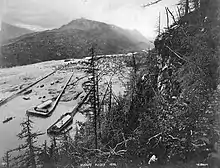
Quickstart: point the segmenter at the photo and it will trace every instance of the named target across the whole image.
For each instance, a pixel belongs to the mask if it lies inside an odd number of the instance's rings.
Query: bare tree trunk
[[[177,7],[179,18],[180,19],[181,18],[181,14],[180,9],[177,5]]]
[[[159,20],[158,31],[158,35],[160,35],[161,30],[160,26],[161,28],[161,23],[160,18],[161,20],[160,11],[159,13]]]
[[[110,91],[109,95],[110,93],[109,100],[109,107],[108,112],[112,111],[111,110],[112,104],[112,82],[110,85]]]
[[[53,150],[53,156],[52,156],[54,160],[54,161],[56,165],[58,161],[57,156],[58,152],[56,140],[56,139],[55,135],[53,138],[53,142],[51,143],[53,143],[53,147],[52,152]]]
[[[28,116],[28,120],[27,124],[28,122],[27,128],[28,136],[28,140],[30,155],[30,160],[32,168],[36,168],[36,164],[34,151],[32,141],[32,135],[30,129],[30,125],[29,114]]]
[[[6,164],[7,168],[9,168],[9,152],[7,150],[6,155]]]
[[[186,0],[185,9],[185,15],[187,15],[189,11],[189,0]]]
[[[177,23],[173,14],[169,9],[168,7],[167,10],[170,14],[171,15],[173,20],[176,25]]]
[[[98,107],[97,113],[97,117],[98,121],[97,119],[98,129],[100,130],[101,128],[100,114],[101,110],[100,100],[99,93],[99,79],[97,74],[96,76],[96,87],[97,101],[97,109]],[[100,132],[102,131],[100,131],[98,131]]]
[[[169,29],[169,17],[167,7],[165,7],[167,19],[167,29]]]
[[[47,153],[47,141],[45,139],[44,148],[44,152],[46,156]]]
[[[134,81],[132,91],[133,89],[132,97],[132,101],[133,99],[134,94],[136,91],[136,85],[137,75],[137,71],[138,69],[137,68],[136,59],[134,54],[132,54],[133,66],[133,71],[134,69],[133,73],[134,71],[133,78]]]
[[[94,126],[95,142],[95,146],[96,150],[98,146],[97,137],[97,108],[96,110],[97,105],[96,102],[97,104],[96,100],[97,102],[96,91],[96,79],[95,68],[94,53],[94,49],[92,46],[91,50],[92,58],[92,68],[93,84],[93,100],[92,104],[93,102],[94,117]]]

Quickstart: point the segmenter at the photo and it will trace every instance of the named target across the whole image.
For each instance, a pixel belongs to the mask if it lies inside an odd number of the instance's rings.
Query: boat
[[[6,118],[4,121],[3,119],[3,123],[6,123],[10,121],[14,118],[16,117],[10,117]]]
[[[59,118],[52,126],[47,129],[47,133],[50,134],[57,134],[55,135],[62,133],[63,129],[64,131],[66,127],[67,127],[73,122],[72,113],[68,112],[70,113],[66,113]]]
[[[62,90],[58,96],[54,98],[50,99],[47,100],[42,103],[37,105],[38,106],[32,107],[33,108],[27,110],[26,112],[28,115],[32,115],[44,117],[48,117],[51,116],[53,111],[55,110],[56,106],[58,103],[68,84],[73,75],[73,72],[69,79],[64,86]]]
[[[47,117],[51,115],[53,110],[55,109],[56,103],[57,103],[56,98],[51,98],[53,99],[49,99],[38,105],[27,110],[27,114],[32,115],[40,116],[44,116]]]
[[[85,95],[82,101],[81,101],[76,105],[75,105],[71,111],[72,112],[68,112],[63,115],[51,126],[47,129],[47,133],[51,135],[51,134],[56,135],[57,135],[67,132],[71,129],[72,129],[70,126],[69,130],[67,127],[73,122],[73,118],[78,111],[81,106],[82,108],[82,106],[85,102],[90,94],[92,90],[92,89],[87,93],[86,97]],[[65,131],[66,130],[68,131]]]

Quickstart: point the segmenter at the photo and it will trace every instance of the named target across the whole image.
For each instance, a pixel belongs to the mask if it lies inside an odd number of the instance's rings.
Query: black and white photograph
[[[219,65],[220,57],[220,0],[0,0],[0,168],[220,168],[220,69]]]

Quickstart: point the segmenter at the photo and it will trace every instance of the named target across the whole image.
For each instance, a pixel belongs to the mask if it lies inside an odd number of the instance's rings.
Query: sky
[[[161,14],[161,20],[164,26],[166,22],[165,19],[165,7],[169,7],[171,11],[175,12],[177,4],[179,0],[164,0],[152,6],[144,8],[140,6],[156,0],[0,0],[0,21],[27,28],[37,31],[48,29],[57,28],[71,21],[71,20],[83,17],[89,19],[103,22],[119,26],[123,28],[132,29],[136,29],[149,39],[153,39],[155,36],[156,25],[158,21],[159,11]]]

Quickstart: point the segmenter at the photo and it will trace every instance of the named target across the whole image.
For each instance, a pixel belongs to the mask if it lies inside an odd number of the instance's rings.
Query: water
[[[45,100],[51,98],[59,92],[64,84],[70,78],[71,72],[62,71],[55,74],[49,77],[31,88],[32,92],[26,96],[30,97],[30,100],[24,100],[23,97],[25,96],[19,96],[10,101],[6,104],[0,107],[0,164],[6,151],[12,149],[16,148],[22,143],[16,135],[22,130],[20,124],[26,117],[26,110],[37,105],[41,103],[42,99]],[[66,92],[62,95],[61,100],[58,104],[52,115],[47,118],[33,117],[29,118],[34,122],[33,127],[33,131],[40,131],[46,133],[47,129],[63,114],[72,110],[72,109],[80,100],[80,99],[68,101],[69,98],[73,97],[76,92],[82,91],[82,82],[87,79],[83,79],[74,86],[67,87]],[[23,77],[31,77],[32,81],[38,76],[45,74],[45,63],[43,65],[39,64],[36,70],[33,70],[33,65],[29,67],[29,66],[15,68],[9,72],[8,70],[2,70],[2,77],[7,77],[7,80],[2,78],[0,81],[0,94],[3,94],[5,89],[13,87],[13,86],[22,84],[24,81]],[[116,76],[113,81],[113,90],[116,95],[124,92],[124,88]],[[75,131],[75,120],[84,121],[87,119],[81,114],[77,113],[74,118],[72,126],[71,135],[73,135]],[[42,144],[45,140],[49,140],[49,136],[46,134],[43,135],[38,138],[38,144]],[[80,77],[86,75],[82,72],[76,71],[72,79],[69,83],[71,83],[76,80],[76,76]],[[16,117],[7,123],[3,124],[2,121],[9,117]],[[111,76],[105,76],[104,80],[99,84],[103,86],[103,82],[108,82]],[[16,79],[13,77],[8,78],[12,74],[16,74]],[[51,70],[51,66],[49,63],[47,71]],[[5,94],[11,94],[8,90]],[[39,97],[42,97],[45,96],[47,97],[39,99]],[[37,70],[43,68],[44,71]],[[54,82],[59,80],[59,83],[54,83]],[[63,98],[66,102],[61,101]],[[44,87],[40,87],[43,83]],[[50,95],[49,92],[54,92]],[[54,84],[51,85],[52,81]],[[27,74],[26,72],[31,72]],[[32,71],[28,70],[32,69]],[[22,74],[25,73],[25,75]]]
[[[1,113],[0,117],[0,121],[2,121],[6,118],[10,116],[16,117],[15,118],[7,123],[3,124],[4,123],[0,122],[0,157],[3,157],[4,153],[8,150],[18,147],[21,142],[16,135],[21,131],[21,127],[20,124],[26,117],[26,109],[30,108],[36,104],[34,100],[30,101],[24,101],[21,96],[20,96],[9,102],[5,105],[0,108]],[[37,131],[46,132],[47,128],[53,124],[61,115],[71,110],[73,107],[78,102],[74,101],[69,101],[71,102],[60,102],[55,110],[51,116],[47,118],[33,117],[29,118],[34,122],[33,127],[33,131]],[[73,127],[76,120],[81,121],[85,121],[85,117],[81,114],[77,113],[75,117],[74,116]],[[39,137],[38,143],[40,144],[44,142],[44,140],[49,140],[49,138],[47,134],[44,135]],[[74,132],[74,129],[70,130]]]

